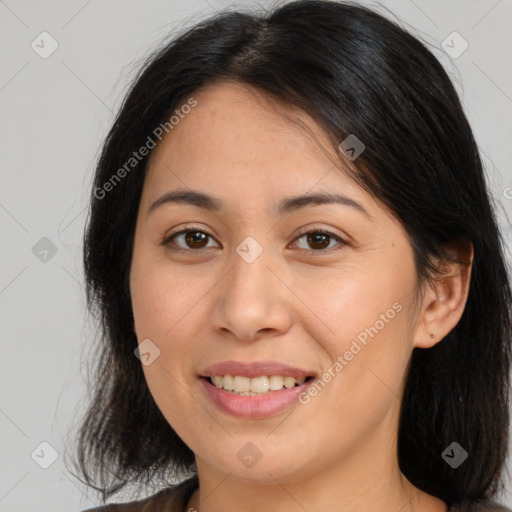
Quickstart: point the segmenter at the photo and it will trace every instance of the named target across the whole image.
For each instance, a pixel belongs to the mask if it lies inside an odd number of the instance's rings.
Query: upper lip
[[[263,361],[247,363],[232,361],[227,361],[212,365],[201,371],[200,376],[204,377],[221,376],[228,375],[252,377],[269,376],[273,375],[280,376],[288,376],[297,378],[314,376],[315,372],[294,367],[274,361]]]

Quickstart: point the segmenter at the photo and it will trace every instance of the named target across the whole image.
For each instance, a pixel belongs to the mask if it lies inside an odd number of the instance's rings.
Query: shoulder
[[[454,504],[449,510],[449,512],[512,512],[512,510],[502,505],[495,501],[491,500],[481,500],[483,501],[469,502]]]
[[[125,503],[107,504],[95,508],[84,510],[84,512],[159,512],[165,509],[166,512],[182,512],[193,492],[197,489],[198,485],[197,475],[196,475],[176,485],[162,490],[150,497],[141,500]]]

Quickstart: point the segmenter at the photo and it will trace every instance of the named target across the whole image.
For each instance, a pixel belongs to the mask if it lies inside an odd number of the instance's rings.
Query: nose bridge
[[[271,259],[271,251],[269,247],[264,248],[254,237],[246,237],[235,249],[230,259],[230,264],[232,269],[230,273],[231,278],[228,277],[228,292],[232,293],[236,298],[244,298],[247,300],[256,300],[262,303],[271,298],[270,290],[271,286],[270,280],[272,275],[268,267],[272,265]]]
[[[228,329],[241,339],[252,339],[261,329],[274,329],[279,330],[288,329],[290,322],[289,308],[285,304],[286,299],[283,285],[270,269],[277,266],[273,261],[271,248],[265,248],[252,237],[247,237],[238,245],[230,256],[229,261],[230,270],[216,300],[214,319],[215,327]]]

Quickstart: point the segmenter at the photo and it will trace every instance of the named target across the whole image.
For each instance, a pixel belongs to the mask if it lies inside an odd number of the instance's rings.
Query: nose
[[[212,317],[213,325],[217,332],[230,333],[236,338],[243,341],[250,341],[262,335],[275,336],[285,333],[290,329],[292,322],[291,305],[290,301],[293,294],[288,290],[279,273],[274,267],[278,267],[269,252],[265,251],[253,262],[248,263],[234,251],[230,261],[231,269],[219,285],[215,287],[214,306]]]

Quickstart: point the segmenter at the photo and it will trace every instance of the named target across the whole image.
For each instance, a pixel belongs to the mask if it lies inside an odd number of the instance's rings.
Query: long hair
[[[83,250],[88,305],[101,324],[101,340],[91,402],[81,422],[75,461],[85,483],[102,492],[104,500],[128,483],[144,484],[155,479],[165,485],[165,474],[196,474],[194,455],[170,426],[150,395],[139,360],[133,355],[138,342],[132,328],[133,316],[128,283],[137,212],[143,186],[148,156],[141,159],[120,181],[111,179],[177,107],[201,87],[225,79],[247,84],[306,112],[325,129],[335,147],[352,133],[367,146],[357,160],[352,178],[390,210],[405,227],[413,249],[417,273],[423,279],[434,278],[433,257],[443,257],[443,245],[459,237],[467,237],[475,248],[467,305],[459,322],[441,342],[429,349],[414,349],[408,370],[398,434],[398,458],[401,471],[417,487],[450,503],[491,497],[501,488],[501,475],[507,451],[509,416],[509,375],[511,351],[511,292],[504,256],[504,248],[488,192],[478,148],[456,92],[443,67],[423,43],[391,21],[365,7],[339,2],[309,0],[292,2],[265,13],[222,12],[181,33],[147,60],[128,92],[104,144],[96,169]],[[455,471],[443,460],[441,453],[455,440],[470,454],[467,460]]]

